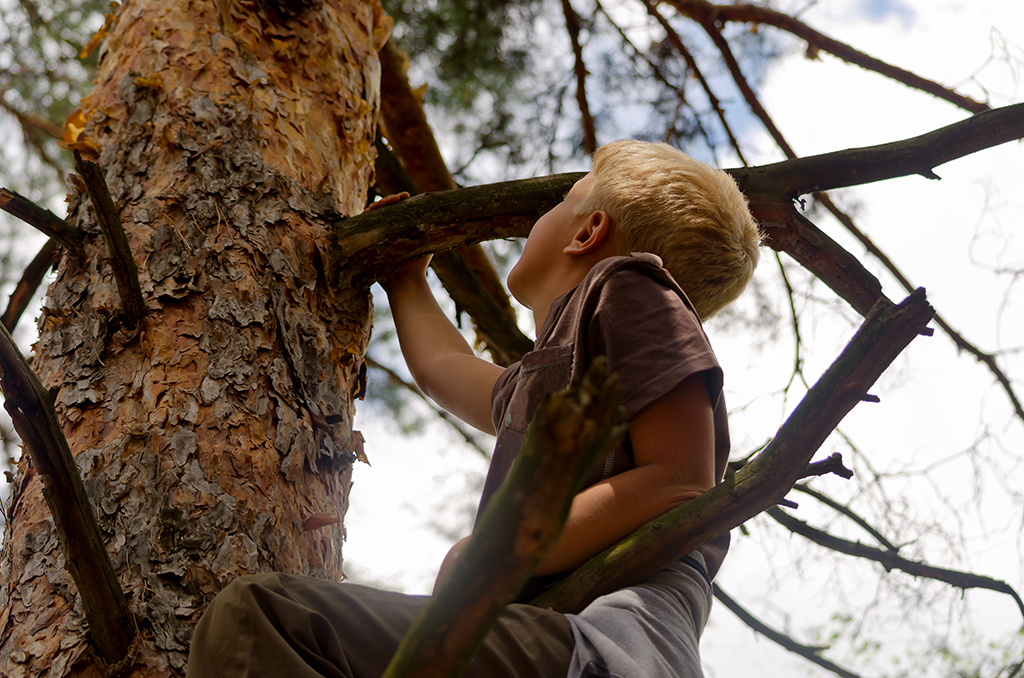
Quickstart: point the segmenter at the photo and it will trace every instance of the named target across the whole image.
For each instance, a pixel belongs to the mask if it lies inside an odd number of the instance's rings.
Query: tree
[[[190,629],[210,596],[239,573],[275,569],[340,577],[340,536],[352,460],[360,453],[360,435],[351,428],[353,402],[364,392],[366,346],[371,321],[368,285],[380,268],[401,258],[499,236],[522,235],[572,178],[420,198],[380,215],[340,220],[361,210],[373,174],[379,69],[383,70],[385,143],[376,144],[380,190],[411,180],[379,163],[393,150],[419,190],[449,189],[453,182],[428,183],[428,178],[448,175],[427,127],[400,114],[419,115],[398,55],[389,46],[376,61],[388,27],[378,7],[316,3],[177,3],[132,2],[112,15],[100,53],[96,87],[66,128],[87,180],[95,159],[103,171],[71,195],[57,280],[50,286],[32,367],[51,392],[120,582],[133,614],[129,661],[138,675],[169,675],[182,669]],[[858,261],[821,234],[790,202],[800,193],[864,181],[863,167],[883,167],[871,179],[930,170],[939,162],[1021,135],[1019,107],[995,112],[900,148],[735,171],[776,248],[792,255],[862,314],[880,297],[880,287]],[[13,488],[0,577],[0,652],[11,675],[95,673],[103,666],[85,633],[78,588],[63,571],[64,554],[42,498],[39,470],[25,457]],[[523,345],[480,254],[465,251],[447,262],[453,295],[462,299],[493,355],[508,361]],[[675,9],[706,31],[755,112],[759,107],[721,28],[733,20],[781,25],[817,47],[851,55],[788,17],[752,7],[716,8],[703,2],[674,2]],[[644,4],[665,38],[636,50],[668,92],[674,76],[663,63],[697,77],[726,137],[735,140],[712,90],[663,7]],[[588,113],[586,72],[576,9],[564,2],[560,10],[571,35],[581,148],[591,148],[598,135]],[[121,221],[131,248],[120,289],[101,233]],[[616,21],[599,6],[585,24]],[[942,90],[970,111],[987,107]],[[141,317],[133,317],[128,299],[142,297]],[[116,210],[101,210],[106,190]],[[721,143],[704,129],[710,147]],[[139,265],[134,282],[128,260]],[[470,309],[472,299],[491,300]]]

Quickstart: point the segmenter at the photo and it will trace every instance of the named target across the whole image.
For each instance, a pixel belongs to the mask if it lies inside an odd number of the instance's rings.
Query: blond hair
[[[731,177],[665,144],[626,140],[609,143],[595,153],[590,193],[577,204],[574,213],[580,215],[602,210],[608,213],[616,227],[624,253],[640,251],[656,254],[689,297],[701,319],[707,319],[736,299],[750,280],[758,260],[761,234],[749,211],[746,200]]]

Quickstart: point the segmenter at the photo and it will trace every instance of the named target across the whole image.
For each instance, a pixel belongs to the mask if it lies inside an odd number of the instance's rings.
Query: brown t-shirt
[[[622,404],[627,422],[645,406],[667,393],[689,376],[702,372],[705,377],[714,413],[716,483],[723,479],[729,455],[729,438],[725,405],[722,395],[722,372],[696,314],[686,295],[653,254],[637,253],[606,259],[595,266],[581,284],[555,300],[539,332],[534,350],[506,369],[496,382],[492,395],[492,413],[497,439],[478,511],[478,517],[508,474],[523,442],[526,428],[545,394],[566,388],[572,380],[580,378],[596,355],[607,355],[609,372],[618,373],[622,389]],[[634,467],[628,437],[622,448],[595,464],[583,487]],[[711,577],[718,571],[728,545],[727,535],[701,548]]]

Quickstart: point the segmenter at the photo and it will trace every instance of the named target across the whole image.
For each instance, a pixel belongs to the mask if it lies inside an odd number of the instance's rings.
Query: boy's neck
[[[558,298],[577,287],[589,274],[593,267],[605,259],[614,256],[619,256],[618,251],[605,254],[573,260],[571,265],[560,271],[552,271],[548,277],[544,289],[538,290],[530,305],[534,320],[535,332],[539,333],[545,322],[553,304]]]

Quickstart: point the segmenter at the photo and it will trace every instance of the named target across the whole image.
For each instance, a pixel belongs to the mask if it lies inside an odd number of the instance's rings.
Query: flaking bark
[[[135,334],[116,331],[120,302],[97,224],[80,191],[71,194],[67,221],[83,231],[83,257],[63,257],[44,304],[33,367],[49,392],[88,494],[97,509],[99,526],[140,632],[130,671],[140,678],[183,674],[191,630],[210,598],[240,574],[274,570],[341,579],[341,527],[309,520],[323,514],[344,515],[358,434],[352,430],[352,416],[370,324],[369,292],[330,258],[333,231],[323,226],[320,215],[360,212],[374,171],[372,143],[378,108],[378,50],[388,32],[378,3],[324,0],[317,11],[284,17],[254,0],[129,0],[117,10],[101,53],[95,91],[82,101],[86,138],[95,143],[108,186],[139,269],[139,282],[148,311]],[[42,496],[41,479],[24,457],[12,487],[14,507],[0,560],[0,676],[96,676],[102,669],[86,637],[78,588],[63,571],[65,558]]]

